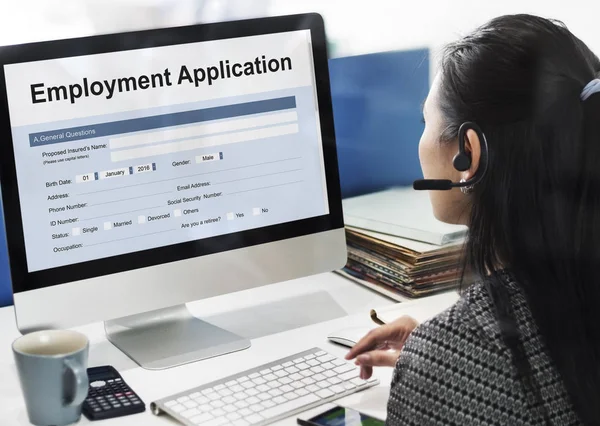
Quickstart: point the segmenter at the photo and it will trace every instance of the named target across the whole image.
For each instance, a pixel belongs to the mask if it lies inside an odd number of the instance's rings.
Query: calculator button
[[[121,382],[123,380],[120,378],[116,378],[118,379],[114,379],[116,383],[117,382]]]
[[[123,406],[129,406],[132,404],[128,402],[125,402],[124,401]]]
[[[96,412],[100,412],[103,410],[99,408],[94,408],[93,411]]]
[[[114,383],[114,380],[112,379],[110,379],[106,382],[110,383]]]
[[[95,381],[91,383],[90,384],[91,387],[96,388],[102,387],[106,385],[106,383],[107,382],[99,380],[101,381]]]
[[[123,406],[120,404],[114,404],[114,408],[119,408]]]
[[[140,405],[141,403],[141,401],[137,400],[138,401],[134,401],[133,404],[134,405]]]

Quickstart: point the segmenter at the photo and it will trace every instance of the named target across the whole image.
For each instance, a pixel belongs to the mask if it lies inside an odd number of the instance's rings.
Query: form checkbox
[[[108,230],[112,229],[112,225],[111,222],[104,222],[104,230]]]
[[[180,209],[176,209],[175,211],[174,209],[174,215],[175,217],[179,217],[183,214],[182,213]]]
[[[138,216],[138,224],[142,224],[146,223],[146,217],[144,216]]]
[[[226,218],[227,216],[227,220],[233,220],[234,218],[234,213],[230,212],[231,213],[227,213]]]
[[[253,215],[256,216],[260,215],[261,213],[261,209],[257,207],[253,208]]]
[[[76,227],[72,229],[72,236],[79,236],[81,232],[79,227]]]

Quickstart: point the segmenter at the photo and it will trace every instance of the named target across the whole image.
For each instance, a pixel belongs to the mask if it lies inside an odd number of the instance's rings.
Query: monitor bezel
[[[343,219],[331,96],[329,81],[327,46],[324,23],[320,14],[305,14],[262,18],[137,31],[40,42],[0,47],[0,135],[5,140],[0,149],[0,175],[9,260],[13,292],[17,293],[134,270],[227,251],[343,228]],[[60,58],[225,39],[287,32],[310,29],[322,141],[329,214],[316,217],[187,242],[140,251],[33,272],[28,271],[23,227],[4,71],[4,65]]]

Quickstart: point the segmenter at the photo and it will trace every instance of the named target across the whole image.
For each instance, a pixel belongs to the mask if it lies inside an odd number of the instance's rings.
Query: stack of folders
[[[400,301],[434,294],[456,288],[461,278],[460,264],[466,228],[461,226],[443,224],[434,218],[429,199],[426,193],[418,193],[410,188],[400,188],[344,200],[344,206],[348,252],[348,263],[339,273],[351,279]]]

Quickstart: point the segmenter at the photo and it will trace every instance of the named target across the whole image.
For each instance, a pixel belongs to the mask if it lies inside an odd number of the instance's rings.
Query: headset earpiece
[[[467,140],[466,135],[467,131],[472,128],[472,123],[466,122],[461,125],[458,132],[458,152],[455,156],[453,160],[453,165],[455,169],[462,172],[468,170],[471,165],[471,158],[469,154],[468,155],[465,148],[466,140]]]

